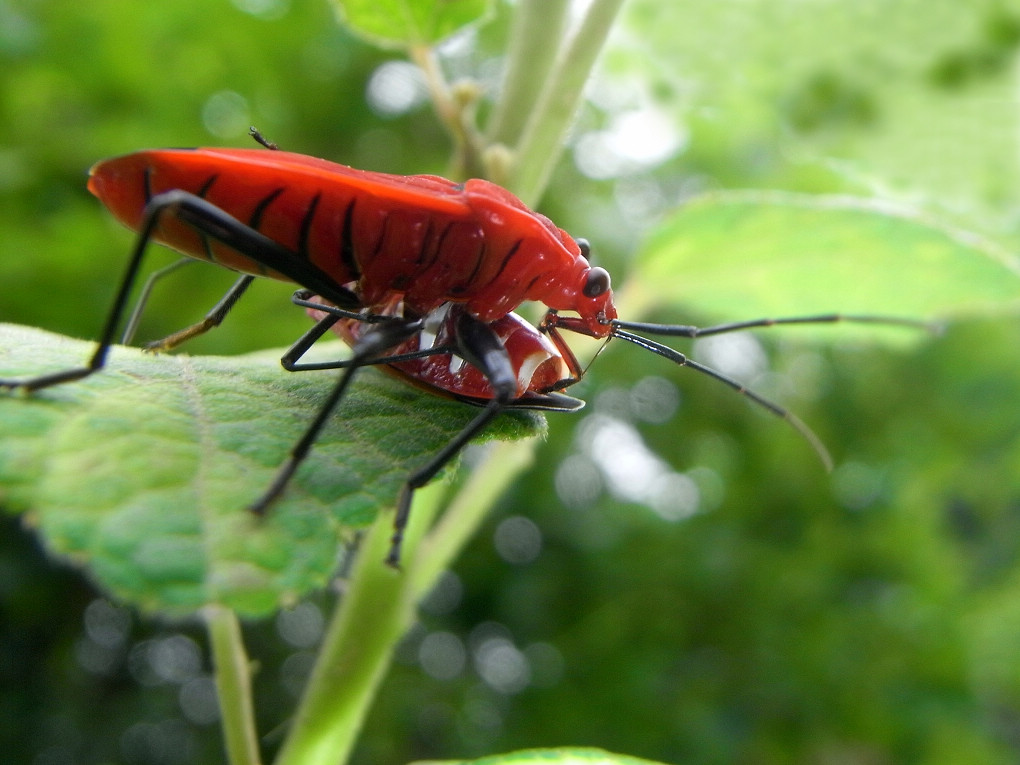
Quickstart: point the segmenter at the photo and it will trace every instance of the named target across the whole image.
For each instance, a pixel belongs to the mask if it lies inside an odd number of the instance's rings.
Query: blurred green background
[[[581,415],[554,417],[536,460],[426,606],[379,698],[355,760],[364,764],[476,755],[528,746],[594,745],[673,763],[1011,763],[1020,758],[1020,334],[1015,317],[974,317],[908,349],[798,342],[795,330],[764,332],[738,346],[697,347],[694,355],[745,375],[816,428],[837,459],[830,476],[790,430],[716,383],[630,348],[611,347],[576,391],[591,402]],[[855,194],[901,203],[1015,253],[1018,245],[1018,66],[1020,3],[968,0],[807,3],[790,0],[719,0],[710,4],[633,0],[625,10],[541,208],[561,226],[591,241],[620,286],[642,235],[665,212],[701,190],[744,188]],[[394,58],[344,33],[325,2],[185,0],[169,3],[0,0],[0,319],[85,337],[95,336],[131,240],[83,189],[87,169],[96,159],[151,146],[246,145],[250,123],[286,148],[374,170],[443,173],[450,148],[413,73]],[[47,559],[18,519],[5,518],[0,546],[0,750],[12,763],[211,763],[222,759],[202,629],[140,618],[104,599],[68,567]],[[279,739],[334,596],[324,593],[272,622],[248,625],[260,724],[270,750]],[[258,285],[221,328],[187,347],[190,353],[230,353],[285,345],[306,327],[283,285]],[[139,338],[159,337],[186,324],[213,303],[232,278],[213,269],[185,271],[151,305]],[[510,8],[500,4],[498,18],[440,51],[448,74],[496,87]],[[682,323],[748,318],[737,305],[729,316],[700,316],[679,304],[656,318]],[[697,295],[697,275],[676,274]]]

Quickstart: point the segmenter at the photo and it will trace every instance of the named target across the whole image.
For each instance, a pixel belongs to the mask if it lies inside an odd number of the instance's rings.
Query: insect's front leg
[[[502,411],[514,397],[516,390],[516,374],[509,354],[498,336],[489,325],[464,312],[458,318],[456,329],[458,347],[456,353],[484,374],[494,392],[494,398],[486,404],[483,410],[426,463],[409,476],[402,489],[398,502],[391,545],[386,561],[392,567],[399,567],[404,532],[409,518],[414,491],[424,486]]]

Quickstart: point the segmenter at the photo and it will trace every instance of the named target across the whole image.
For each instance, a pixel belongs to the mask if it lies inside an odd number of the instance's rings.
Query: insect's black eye
[[[591,246],[587,239],[581,238],[577,238],[575,241],[580,250],[581,256],[586,260],[590,260],[591,250]]]
[[[589,269],[585,284],[582,290],[585,297],[592,298],[597,297],[609,291],[611,281],[609,273],[605,269],[598,267]]]

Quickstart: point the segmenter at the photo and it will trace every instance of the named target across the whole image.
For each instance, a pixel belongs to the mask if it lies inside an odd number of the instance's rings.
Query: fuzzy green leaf
[[[335,0],[335,4],[342,18],[352,30],[376,44],[385,47],[406,47],[434,44],[464,27],[485,17],[491,9],[491,0]]]
[[[631,278],[635,300],[648,306],[680,301],[700,316],[731,319],[823,313],[890,314],[915,318],[952,317],[1016,309],[1020,303],[1020,260],[979,237],[949,229],[861,199],[748,193],[711,195],[695,200],[672,215],[652,234],[639,257],[637,271]]]
[[[262,492],[315,413],[338,373],[330,371],[287,374],[271,352],[232,358],[146,355],[136,349],[115,347],[107,369],[82,381],[45,389],[30,396],[0,395],[0,505],[25,513],[50,550],[81,565],[110,593],[143,609],[174,615],[188,614],[208,603],[221,603],[245,615],[263,615],[326,583],[334,571],[344,538],[392,505],[407,474],[441,447],[478,412],[473,407],[424,394],[371,368],[360,371],[349,393],[282,498],[263,521],[244,510]],[[95,346],[32,329],[0,324],[0,378],[15,379],[81,364]],[[519,438],[541,430],[542,419],[523,412],[504,417],[488,431],[488,437]]]

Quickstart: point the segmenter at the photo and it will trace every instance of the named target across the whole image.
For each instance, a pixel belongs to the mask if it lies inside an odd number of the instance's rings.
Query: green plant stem
[[[458,109],[432,48],[425,45],[416,45],[409,48],[408,52],[411,59],[422,70],[434,109],[440,121],[447,129],[457,147],[466,141]]]
[[[217,690],[228,762],[232,765],[257,765],[261,762],[254,719],[249,661],[244,647],[239,623],[235,613],[231,610],[221,606],[209,605],[203,611],[209,633],[214,665],[215,682]]]
[[[455,97],[454,91],[447,82],[432,47],[421,45],[416,45],[409,48],[409,57],[422,70],[434,109],[440,121],[446,128],[453,142],[453,155],[449,175],[456,178],[462,178],[481,175],[481,139],[473,122],[474,108],[469,109],[463,101]]]
[[[543,89],[532,111],[520,141],[516,147],[517,163],[513,172],[510,187],[529,207],[536,204],[562,151],[564,138],[576,111],[586,82],[624,0],[593,0],[569,43],[561,48],[551,71],[545,80]]]
[[[397,572],[383,564],[392,532],[392,515],[381,514],[364,539],[339,608],[327,632],[316,666],[297,712],[291,732],[277,760],[277,765],[336,765],[348,759],[378,686],[388,669],[395,646],[415,620],[417,602],[433,588],[440,574],[450,565],[486,515],[488,508],[514,476],[529,463],[532,444],[498,443],[481,466],[476,469],[435,528],[422,539],[447,491],[441,483],[416,492],[414,510],[405,539],[405,569]]]
[[[394,570],[384,564],[392,533],[392,513],[381,513],[364,537],[339,607],[326,633],[316,665],[296,714],[291,732],[277,759],[278,765],[337,765],[347,760],[377,689],[388,667],[395,646],[413,620],[416,602],[406,572]],[[423,530],[434,514],[439,485],[418,492],[405,539],[405,554],[413,554]]]
[[[510,484],[533,460],[537,439],[513,442],[497,442],[491,445],[485,459],[473,469],[471,475],[459,493],[447,506],[442,516],[416,551],[413,570],[415,595],[419,600],[432,589],[441,573],[455,561],[463,547],[477,531],[492,506]]]
[[[570,0],[521,0],[516,8],[510,34],[505,73],[499,99],[496,103],[487,128],[487,137],[490,142],[511,146],[517,143],[557,52],[560,48]]]

